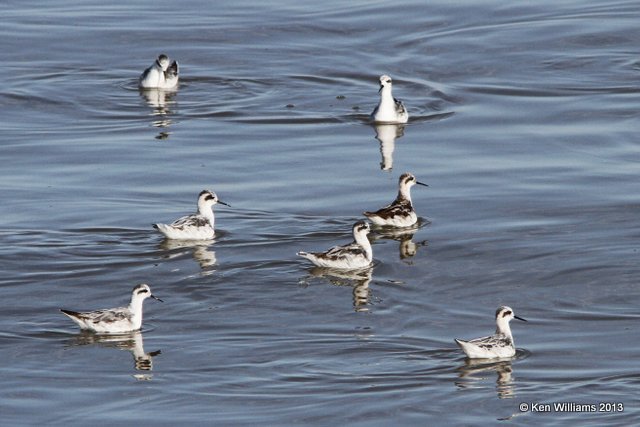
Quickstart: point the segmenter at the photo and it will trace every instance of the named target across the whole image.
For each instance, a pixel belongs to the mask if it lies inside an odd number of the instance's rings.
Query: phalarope
[[[366,211],[363,214],[369,218],[374,224],[384,226],[403,227],[407,227],[416,223],[418,218],[413,208],[410,191],[411,187],[416,184],[429,187],[428,185],[418,181],[414,175],[410,173],[403,173],[399,179],[399,190],[396,199],[390,204],[374,212]]]
[[[497,327],[494,335],[474,339],[468,341],[457,339],[455,341],[469,358],[506,358],[513,357],[516,351],[509,323],[511,319],[526,320],[520,317],[516,316],[511,308],[507,306],[501,306],[496,311],[496,321]]]
[[[399,100],[393,97],[392,92],[392,79],[387,75],[382,75],[380,78],[380,87],[379,91],[380,95],[380,101],[371,114],[371,120],[377,123],[407,123],[408,121],[409,115],[403,103]]]
[[[63,309],[59,310],[66,315],[83,329],[99,333],[124,333],[138,330],[141,328],[143,315],[143,303],[146,298],[151,297],[162,302],[162,300],[154,296],[147,284],[139,284],[133,288],[130,306],[86,312],[77,312]]]
[[[169,57],[164,54],[160,54],[154,63],[143,72],[139,79],[139,86],[144,89],[172,89],[178,84],[179,74],[178,64],[175,60],[170,62]]]
[[[354,242],[346,245],[339,246],[335,246],[324,252],[315,252],[309,253],[302,251],[298,252],[297,255],[306,258],[319,267],[342,269],[356,269],[365,268],[371,265],[372,259],[372,248],[367,236],[370,231],[370,225],[365,221],[359,221],[354,224],[352,229],[354,238]]]
[[[212,209],[213,205],[219,203],[227,206],[231,206],[226,203],[221,201],[214,192],[208,190],[204,190],[199,194],[198,201],[198,211],[197,213],[181,217],[169,225],[160,223],[152,225],[168,238],[172,239],[189,240],[209,240],[214,238],[215,234],[214,226],[215,222],[214,214]]]

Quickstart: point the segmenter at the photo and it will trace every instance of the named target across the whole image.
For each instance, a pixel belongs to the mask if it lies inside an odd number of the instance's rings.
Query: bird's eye
[[[512,312],[511,311],[507,311],[503,313],[503,317],[506,317],[512,314]]]

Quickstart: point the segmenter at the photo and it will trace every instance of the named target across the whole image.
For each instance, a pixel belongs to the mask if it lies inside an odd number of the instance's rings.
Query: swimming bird
[[[160,223],[152,225],[168,238],[172,239],[189,240],[206,240],[213,239],[215,235],[214,225],[215,219],[212,207],[218,203],[228,206],[228,204],[218,199],[217,195],[213,192],[209,190],[204,190],[199,194],[198,201],[198,211],[197,213],[181,217],[169,225]]]
[[[513,310],[507,306],[501,306],[496,311],[496,321],[497,327],[494,335],[474,339],[468,341],[457,339],[455,341],[469,358],[504,358],[513,357],[516,351],[509,323],[511,319],[516,319],[527,322],[526,320],[515,315]]]
[[[403,103],[399,100],[393,97],[392,92],[392,78],[386,74],[379,77],[380,83],[380,87],[379,91],[380,95],[380,101],[371,114],[371,120],[377,123],[407,123],[409,118],[408,112]]]
[[[174,60],[172,62],[166,54],[160,54],[154,63],[143,72],[139,79],[139,86],[143,89],[171,89],[178,85],[179,75],[178,63]]]
[[[353,242],[349,244],[340,246],[335,246],[324,252],[313,252],[309,253],[302,251],[298,252],[297,255],[306,258],[317,266],[321,267],[341,269],[359,269],[369,267],[372,261],[372,248],[367,236],[370,231],[370,227],[367,221],[359,221],[354,224],[352,229],[354,238]]]
[[[410,190],[413,185],[417,184],[428,187],[428,185],[418,181],[414,175],[410,173],[404,173],[399,178],[399,190],[396,199],[390,204],[374,212],[366,211],[363,214],[369,218],[374,224],[382,226],[407,227],[416,223],[418,219],[413,207],[411,197]]]
[[[63,309],[59,310],[66,315],[78,325],[81,329],[99,333],[124,333],[138,330],[141,328],[143,315],[143,303],[146,298],[151,297],[162,302],[162,300],[154,296],[151,292],[150,287],[146,284],[139,284],[133,288],[130,306],[86,312],[77,312]]]

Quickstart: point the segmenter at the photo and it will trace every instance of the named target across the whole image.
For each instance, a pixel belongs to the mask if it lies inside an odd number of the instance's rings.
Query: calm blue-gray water
[[[94,0],[4,1],[0,34],[2,48],[0,210],[0,360],[0,415],[3,425],[360,425],[631,425],[640,422],[638,324],[640,317],[640,112],[640,4],[630,0],[509,2],[389,1],[133,1],[114,4]],[[395,198],[398,176],[408,170],[430,186],[412,188],[420,225],[402,234],[372,232],[375,267],[366,274],[341,276],[313,269],[295,252],[322,249],[351,240],[350,227],[367,210],[377,209]],[[144,281],[166,302],[146,301],[143,331],[120,338],[82,333],[58,309],[90,310],[127,304],[133,286]],[[194,211],[198,192],[209,187],[232,207],[215,206],[218,238],[205,244],[167,242],[150,226]],[[511,322],[518,352],[512,360],[482,363],[468,362],[452,340],[492,334],[495,309],[504,303],[529,322]],[[378,76],[392,75],[395,96],[404,101],[412,118],[406,126],[371,126],[367,117],[378,101]],[[181,83],[176,93],[139,92],[136,78],[162,52],[181,63]],[[561,401],[593,406],[567,412],[552,406]]]

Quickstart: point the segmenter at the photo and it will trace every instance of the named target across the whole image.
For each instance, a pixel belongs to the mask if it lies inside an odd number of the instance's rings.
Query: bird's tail
[[[167,225],[162,223],[155,223],[157,224],[152,224],[153,228],[159,231],[163,234],[166,235],[168,231],[171,228]]]
[[[61,312],[70,317],[76,317],[80,314],[79,313],[74,311],[62,309],[60,309]]]
[[[467,343],[466,341],[455,338],[454,340],[459,347],[462,348],[463,348],[466,343]]]

